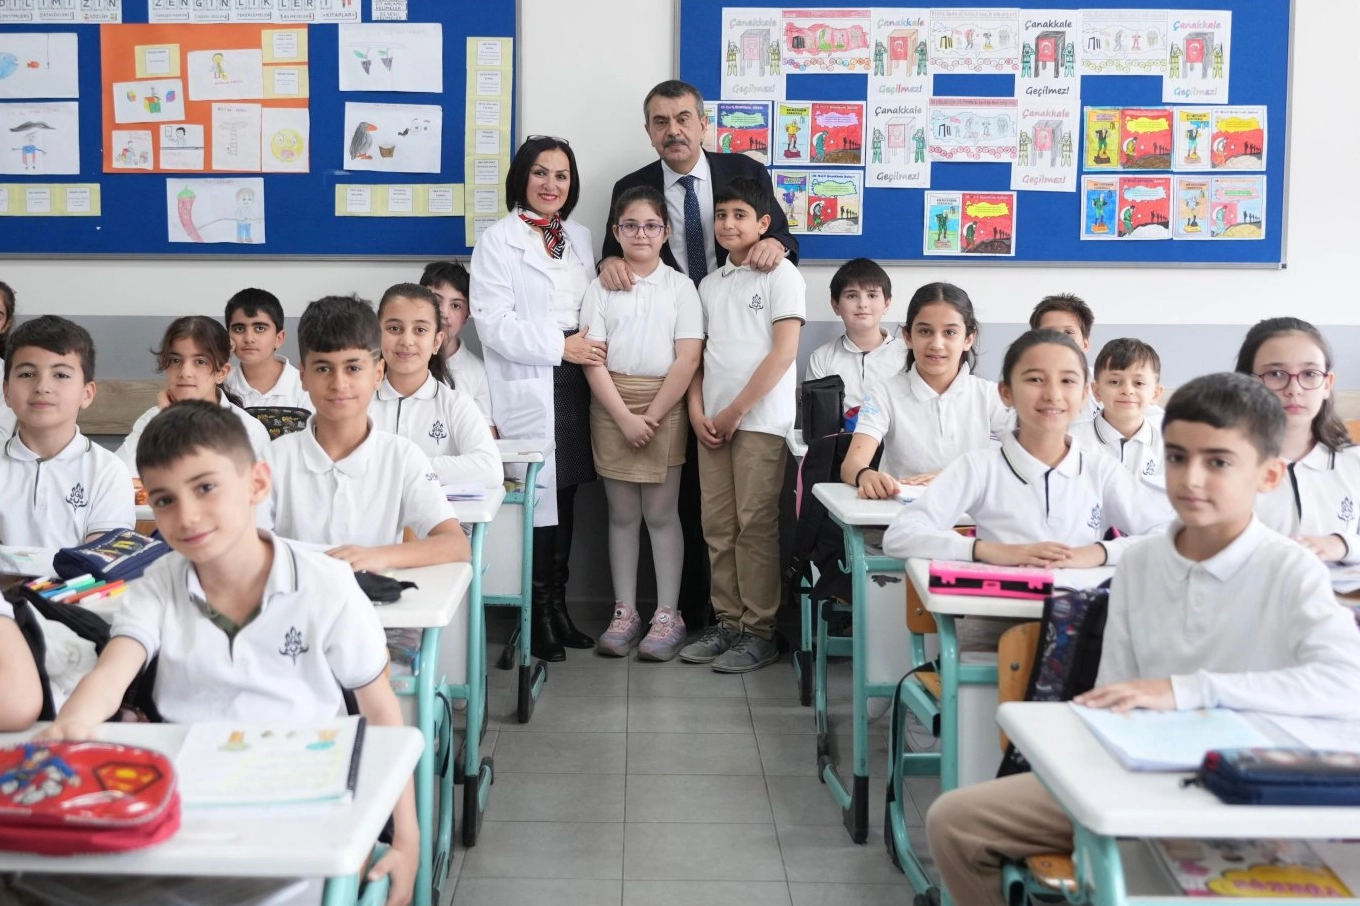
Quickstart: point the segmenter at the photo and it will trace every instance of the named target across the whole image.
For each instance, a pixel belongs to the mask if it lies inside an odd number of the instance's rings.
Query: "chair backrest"
[[[1039,621],[1030,621],[1012,627],[1004,632],[998,641],[998,703],[1024,700],[1036,654],[1042,625]],[[1001,749],[1005,751],[1010,741],[1002,730],[1000,734]]]
[[[1345,423],[1347,429],[1352,443],[1360,443],[1360,419],[1348,419]]]
[[[934,616],[925,607],[914,585],[910,581],[906,583],[906,625],[911,633],[919,635],[929,635],[937,632],[937,626]]]

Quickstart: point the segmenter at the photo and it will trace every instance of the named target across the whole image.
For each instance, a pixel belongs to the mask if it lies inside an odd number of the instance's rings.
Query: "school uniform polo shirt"
[[[1052,541],[1076,547],[1102,542],[1110,565],[1117,563],[1123,551],[1141,536],[1163,527],[1174,517],[1163,492],[1135,479],[1110,458],[1089,454],[1073,443],[1058,465],[1050,467],[1023,450],[1014,433],[1007,433],[999,448],[971,452],[944,469],[915,501],[905,506],[884,535],[883,550],[892,557],[972,561],[973,540],[954,533],[953,527],[965,512],[975,518],[977,540],[1016,544]],[[1110,541],[1102,541],[1108,531],[1117,527],[1126,536]]]
[[[242,422],[257,460],[262,459],[271,441],[267,429],[252,415],[233,403],[224,394],[219,397],[219,404],[224,408],[230,409]],[[152,406],[139,417],[116,452],[130,474],[137,475],[136,452],[140,437],[151,420],[162,411],[158,406]]]
[[[815,349],[809,357],[806,379],[813,380],[833,374],[839,375],[844,383],[844,404],[847,418],[851,418],[863,401],[868,390],[882,381],[905,371],[908,346],[898,335],[879,327],[884,340],[877,348],[866,352],[854,344],[846,334]]]
[[[1289,465],[1285,479],[1273,492],[1256,496],[1255,512],[1266,526],[1291,538],[1300,535],[1317,536],[1335,534],[1341,537],[1348,549],[1343,563],[1360,563],[1360,447],[1348,447],[1336,452],[1321,444],[1316,444],[1303,458]]]
[[[373,428],[371,421],[369,435],[348,457],[334,462],[315,438],[314,426],[284,436],[269,445],[267,459],[272,471],[273,527],[277,534],[311,544],[377,546],[399,543],[407,526],[424,538],[437,525],[455,516],[429,459],[411,440]]]
[[[130,474],[114,454],[88,439],[77,428],[71,441],[54,457],[44,460],[26,446],[18,433],[5,440],[0,457],[0,488],[4,489],[6,505],[0,507],[0,543],[52,548],[80,545],[88,535],[118,529],[131,529],[135,521],[134,493]]]
[[[866,435],[884,444],[879,470],[900,478],[939,471],[966,453],[995,446],[1013,425],[1013,413],[1001,402],[996,383],[972,374],[965,363],[943,394],[937,393],[915,369],[897,373],[869,387],[859,412],[855,433]]]
[[[411,396],[402,397],[385,376],[370,403],[369,412],[374,428],[407,438],[428,456],[441,483],[447,485],[475,483],[488,488],[503,484],[504,472],[499,453],[487,423],[471,397],[429,376]]]
[[[1164,448],[1160,424],[1164,413],[1156,407],[1149,407],[1139,430],[1127,439],[1099,413],[1089,421],[1072,425],[1070,429],[1071,437],[1087,451],[1115,459],[1131,474],[1143,478],[1154,478],[1164,473],[1163,460]]]
[[[445,362],[456,389],[472,398],[488,423],[494,426],[486,370],[483,360],[471,351],[465,342],[460,342],[459,349],[446,358]]]
[[[791,318],[805,322],[806,283],[796,267],[785,258],[769,273],[728,263],[707,275],[699,286],[706,340],[703,358],[702,390],[706,417],[712,418],[729,406],[745,387],[762,361],[773,350],[774,322]],[[738,429],[787,436],[794,426],[796,403],[796,362],[791,363],[772,390],[752,407],[740,424]]]
[[[239,361],[223,382],[226,389],[241,399],[244,407],[282,407],[297,408],[314,411],[310,396],[302,387],[299,372],[284,356],[276,354],[272,358],[283,365],[283,370],[273,387],[266,391],[259,391],[249,384]]]
[[[17,419],[12,410],[0,398],[0,441],[14,434],[16,429]]]
[[[1129,550],[1116,571],[1112,585],[1097,685],[1140,679],[1171,678],[1178,710],[1219,707],[1306,716],[1360,719],[1360,632],[1350,611],[1335,600],[1326,566],[1312,553],[1254,519],[1242,533],[1214,557],[1196,563],[1175,550],[1175,537],[1184,527],[1178,522]]]
[[[143,646],[149,658],[159,657],[153,696],[158,710],[169,723],[211,720],[316,721],[345,713],[342,689],[359,689],[380,678],[388,660],[384,633],[372,606],[358,586],[347,563],[296,546],[265,531],[260,536],[272,544],[274,556],[257,614],[231,638],[207,616],[210,605],[190,560],[174,552],[155,562],[128,590],[112,624],[111,636],[129,638]]]
[[[597,279],[587,290],[581,309],[581,325],[588,330],[588,337],[608,342],[606,365],[609,371],[630,376],[665,377],[675,361],[675,341],[683,339],[704,339],[702,306],[694,285],[683,273],[659,263],[650,275],[637,276],[631,288],[625,291],[607,291]]]

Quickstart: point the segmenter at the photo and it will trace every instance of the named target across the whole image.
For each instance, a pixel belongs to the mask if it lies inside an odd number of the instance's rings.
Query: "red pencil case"
[[[1041,600],[1052,594],[1055,576],[1051,570],[1038,568],[1010,567],[982,563],[953,561],[932,561],[929,568],[929,587],[931,592],[937,594],[963,595]]]

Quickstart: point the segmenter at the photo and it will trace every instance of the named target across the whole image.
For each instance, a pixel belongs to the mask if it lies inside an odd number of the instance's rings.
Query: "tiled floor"
[[[478,845],[468,850],[458,846],[445,894],[460,906],[546,902],[559,906],[703,904],[726,906],[906,906],[914,893],[889,860],[881,838],[887,719],[871,724],[870,839],[860,847],[851,843],[826,789],[816,778],[812,710],[799,706],[789,660],[746,676],[721,676],[702,666],[599,658],[590,651],[569,651],[567,662],[549,666],[548,680],[531,723],[516,723],[513,673],[491,669],[491,717],[483,751],[494,756],[496,777]],[[832,665],[832,692],[839,750],[849,754],[849,669],[845,663]],[[920,817],[938,791],[937,780],[913,780],[912,837],[923,847]]]

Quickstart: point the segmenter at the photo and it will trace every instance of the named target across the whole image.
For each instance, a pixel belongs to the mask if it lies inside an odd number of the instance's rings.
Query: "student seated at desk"
[[[1077,699],[1092,708],[1184,710],[1218,707],[1302,716],[1360,718],[1360,633],[1350,613],[1335,601],[1326,569],[1306,549],[1272,532],[1252,515],[1257,494],[1272,492],[1284,478],[1285,466],[1279,456],[1286,419],[1280,406],[1260,383],[1242,375],[1216,374],[1195,379],[1179,389],[1168,404],[1164,424],[1167,490],[1179,518],[1167,531],[1132,548],[1116,568],[1096,688]],[[947,889],[959,905],[1001,904],[1000,861],[1073,848],[1071,821],[1031,773],[951,791],[938,798],[926,817],[929,843]]]
[[[257,461],[241,421],[214,404],[194,400],[170,407],[149,422],[139,441],[137,461],[160,532],[174,552],[156,562],[130,589],[114,620],[109,643],[94,670],[80,684],[41,738],[81,740],[95,736],[95,727],[116,713],[126,690],[152,657],[159,659],[151,697],[164,720],[179,723],[219,720],[310,722],[345,714],[344,689],[352,690],[361,713],[376,725],[402,726],[401,712],[387,676],[388,656],[381,627],[372,606],[343,564],[256,528],[254,509],[270,497],[270,467]],[[420,853],[413,784],[409,779],[395,809],[392,847],[367,875],[371,880],[391,874],[390,906],[409,901]]]
[[[376,429],[368,415],[370,403],[384,373],[378,317],[369,303],[355,297],[327,297],[309,304],[299,323],[298,336],[303,386],[310,394],[316,411],[304,430],[285,435],[269,445],[267,461],[272,471],[273,528],[281,535],[308,543],[329,545],[330,555],[348,561],[354,569],[375,571],[470,560],[470,547],[428,457],[408,438]],[[409,526],[420,538],[403,545],[403,532]]]
[[[462,264],[446,261],[437,261],[426,264],[418,284],[430,290],[438,301],[445,334],[441,352],[445,359],[451,385],[472,398],[492,429],[493,437],[499,437],[491,412],[491,404],[485,364],[459,337],[469,317],[470,274]]]
[[[1092,420],[1073,424],[1072,437],[1090,452],[1111,457],[1122,464],[1127,471],[1138,477],[1154,479],[1163,473],[1161,426],[1162,412],[1156,405],[1164,389],[1160,384],[1160,358],[1152,346],[1133,338],[1118,338],[1104,345],[1095,361],[1092,394],[1101,407]]]
[[[0,732],[16,732],[28,729],[39,716],[43,702],[41,681],[29,644],[15,620],[12,605],[7,601],[0,599],[0,688],[5,692],[0,697]]]
[[[79,412],[91,404],[97,391],[94,381],[95,351],[91,335],[82,327],[64,318],[46,314],[19,326],[9,338],[8,358],[4,362],[4,396],[17,418],[16,433],[0,447],[0,488],[4,488],[6,503],[0,507],[0,543],[51,548],[74,546],[110,530],[133,528],[135,519],[134,496],[130,475],[116,456],[82,435],[76,423]]]
[[[1078,344],[1083,354],[1089,354],[1091,335],[1095,323],[1094,313],[1084,300],[1070,292],[1045,296],[1033,309],[1029,319],[1030,329],[1050,329],[1066,334]],[[1089,387],[1083,396],[1081,410],[1073,419],[1073,424],[1081,424],[1091,420],[1099,410],[1100,406]]]
[[[227,301],[224,319],[229,333],[232,350],[241,366],[228,373],[223,385],[225,389],[240,399],[244,407],[282,407],[312,410],[310,398],[302,388],[298,370],[278,351],[285,341],[284,316],[281,304],[275,295],[263,289],[247,288],[237,292]]]

